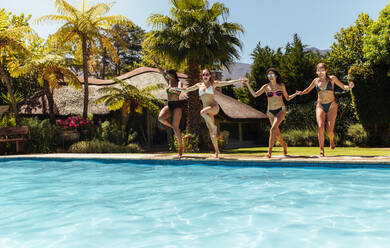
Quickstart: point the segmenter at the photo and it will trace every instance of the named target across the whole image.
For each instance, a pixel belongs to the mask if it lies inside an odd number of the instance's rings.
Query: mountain
[[[228,79],[238,79],[244,77],[246,74],[251,72],[251,64],[243,63],[235,63],[230,66],[230,72],[226,69],[225,68],[222,72],[222,78],[223,80]]]
[[[330,49],[323,49],[323,50],[313,47],[307,47],[309,48],[305,48],[304,51],[311,51],[315,53],[317,52],[321,55],[323,55],[321,56],[325,55],[331,51]]]

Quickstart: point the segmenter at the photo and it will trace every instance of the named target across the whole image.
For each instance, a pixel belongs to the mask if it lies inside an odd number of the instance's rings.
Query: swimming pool
[[[277,167],[220,166],[219,162],[176,162],[164,161],[162,166],[155,161],[88,160],[18,159],[0,160],[0,247],[193,247],[376,247],[387,247],[390,242],[390,171],[382,165],[359,168],[327,168],[321,167],[311,168]],[[198,166],[201,164],[210,164],[219,166]]]

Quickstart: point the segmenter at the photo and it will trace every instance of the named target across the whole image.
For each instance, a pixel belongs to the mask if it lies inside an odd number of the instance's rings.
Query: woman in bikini
[[[345,85],[335,76],[328,76],[327,73],[328,71],[325,63],[319,63],[316,68],[318,77],[313,80],[312,82],[305,90],[296,92],[299,95],[303,95],[309,93],[314,87],[317,90],[318,96],[316,107],[316,118],[318,126],[318,137],[320,149],[320,156],[324,156],[324,141],[325,119],[327,118],[326,126],[327,132],[330,142],[330,148],[332,151],[335,147],[334,138],[334,128],[337,115],[337,110],[338,106],[335,100],[334,89],[335,84],[344,90],[349,90],[354,87],[354,83],[350,81],[349,85]]]
[[[269,83],[265,84],[256,92],[252,89],[248,82],[245,83],[251,93],[254,97],[258,97],[265,92],[267,97],[268,102],[267,115],[271,124],[269,142],[268,152],[266,155],[267,158],[271,158],[272,154],[272,150],[277,138],[279,142],[283,147],[284,155],[287,155],[287,145],[282,138],[280,133],[279,126],[284,119],[286,114],[286,108],[283,100],[283,96],[288,102],[295,97],[297,93],[289,96],[286,90],[285,84],[282,83],[282,79],[278,71],[274,68],[269,68],[266,72],[267,78],[269,79]]]
[[[207,126],[209,130],[211,140],[215,150],[215,158],[219,158],[219,153],[220,153],[217,140],[217,127],[214,121],[214,116],[218,114],[220,108],[215,100],[214,96],[215,88],[217,87],[221,87],[238,83],[246,82],[249,80],[245,78],[237,80],[225,81],[214,81],[212,77],[209,69],[204,69],[201,74],[202,78],[202,82],[200,82],[184,90],[184,92],[188,92],[192,91],[199,90],[199,96],[203,105],[203,109],[199,112],[204,119]]]
[[[158,63],[155,56],[153,60],[161,74],[163,74],[165,80],[167,81],[168,87],[166,90],[167,94],[168,102],[167,106],[163,107],[159,114],[158,119],[161,123],[173,129],[177,139],[179,148],[178,150],[180,159],[182,156],[183,150],[181,132],[179,127],[182,115],[182,110],[184,106],[184,100],[179,100],[180,90],[183,86],[182,82],[179,79],[175,70],[172,69],[164,71]],[[172,119],[171,123],[170,121],[171,117]]]

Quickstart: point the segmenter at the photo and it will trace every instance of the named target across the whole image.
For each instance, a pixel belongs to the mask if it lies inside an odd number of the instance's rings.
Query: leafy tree
[[[368,32],[366,36],[364,36],[364,45],[363,49],[364,55],[371,64],[377,64],[390,65],[390,4],[388,4],[381,12],[376,22],[371,22],[368,28]]]
[[[390,112],[388,107],[390,104],[389,91],[390,93],[390,40],[389,42],[390,34],[389,30],[390,24],[390,3],[381,12],[377,21],[370,23],[367,30],[367,34],[363,38],[363,52],[366,63],[362,64],[357,62],[349,71],[349,78],[355,82],[356,86],[353,90],[353,101],[357,115],[361,123],[368,133],[369,143],[372,145],[389,145],[390,135],[389,125],[390,121]]]
[[[228,66],[232,63],[234,59],[239,57],[239,50],[241,47],[241,43],[237,35],[243,32],[242,26],[235,23],[231,23],[226,21],[229,11],[224,4],[217,2],[210,7],[208,0],[170,0],[172,6],[169,17],[159,14],[152,15],[148,19],[153,26],[153,30],[147,34],[146,40],[147,45],[150,49],[163,57],[167,57],[177,64],[187,63],[188,82],[190,87],[199,81],[200,66],[208,67],[221,66]],[[187,115],[187,129],[194,134],[200,130],[200,107],[197,92],[191,92],[189,95]]]
[[[132,23],[113,24],[113,29],[120,37],[120,39],[114,36],[110,38],[114,46],[119,57],[118,63],[115,63],[108,55],[106,50],[104,48],[100,53],[101,60],[100,71],[101,69],[100,77],[104,79],[106,76],[111,77],[118,76],[132,70],[137,64],[141,62],[142,58],[141,49],[142,51],[142,44],[145,35],[145,31],[141,27],[133,25]]]
[[[45,21],[63,22],[66,23],[62,25],[52,37],[52,39],[56,39],[58,48],[66,44],[77,44],[77,49],[79,54],[82,54],[82,63],[84,83],[84,97],[83,118],[87,118],[88,110],[88,99],[89,95],[88,90],[88,77],[89,73],[88,66],[88,62],[94,62],[88,60],[92,57],[97,56],[99,44],[105,49],[115,62],[117,62],[119,58],[114,46],[110,40],[108,34],[119,37],[115,30],[111,29],[110,27],[115,24],[124,22],[131,23],[127,18],[121,15],[106,16],[111,7],[111,4],[101,3],[92,6],[88,6],[85,0],[81,0],[81,8],[77,8],[71,5],[66,0],[54,0],[55,7],[59,15],[47,15],[39,18],[35,21],[38,23]]]
[[[315,72],[316,65],[320,59],[319,55],[316,56],[312,51],[305,51],[306,45],[304,45],[298,35],[294,34],[292,43],[287,43],[285,49],[285,53],[280,58],[280,73],[286,85],[288,91],[293,92],[296,90],[301,90],[307,87],[314,78],[316,77]],[[302,96],[294,100],[294,102],[304,103],[305,102],[312,101],[313,97],[309,95],[307,96]]]
[[[31,38],[34,33],[32,29],[28,25],[28,21],[31,16],[25,17],[23,13],[19,16],[11,16],[11,13],[7,13],[4,9],[0,9],[0,55],[1,53],[0,62],[0,74],[2,82],[4,83],[8,91],[11,100],[11,104],[15,115],[16,122],[19,122],[18,108],[17,104],[11,84],[7,69],[11,70],[15,68],[16,58],[19,54],[28,53],[25,41],[29,38]]]
[[[330,55],[327,62],[331,71],[335,75],[340,78],[344,78],[348,75],[348,71],[351,66],[355,64],[363,64],[366,60],[363,50],[364,37],[367,36],[368,28],[373,22],[367,14],[361,13],[355,23],[355,24],[345,29],[341,28],[340,32],[336,33],[335,38],[338,42],[332,43]]]

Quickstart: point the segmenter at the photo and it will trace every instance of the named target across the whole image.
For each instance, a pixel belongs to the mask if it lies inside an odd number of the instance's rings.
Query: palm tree
[[[112,25],[123,22],[132,23],[129,19],[121,15],[105,16],[109,11],[111,7],[111,4],[102,3],[88,7],[85,0],[81,0],[81,8],[77,8],[71,5],[66,0],[54,0],[56,9],[59,15],[47,15],[39,18],[35,21],[38,23],[45,21],[63,22],[63,24],[52,37],[52,38],[57,40],[57,44],[58,48],[66,44],[72,43],[77,44],[77,48],[81,49],[83,69],[84,87],[84,100],[83,117],[87,119],[88,109],[88,74],[88,63],[91,55],[96,54],[98,50],[98,44],[103,47],[116,63],[118,62],[118,55],[110,39],[107,34],[118,37],[120,36],[111,28]]]
[[[52,89],[58,86],[59,82],[62,81],[75,88],[81,88],[80,82],[76,76],[68,67],[64,58],[56,54],[52,54],[44,55],[43,50],[39,50],[34,52],[26,62],[25,60],[25,64],[12,71],[11,75],[17,77],[23,74],[28,74],[38,73],[38,81],[42,87],[44,92],[47,97],[48,101],[50,121],[55,124],[54,102]]]
[[[170,0],[172,4],[170,16],[166,16],[159,14],[154,14],[147,19],[153,26],[154,30],[148,33],[145,41],[150,48],[160,55],[168,58],[178,64],[186,62],[189,79],[189,86],[196,84],[199,80],[199,74],[200,66],[208,67],[223,66],[228,67],[235,59],[239,57],[239,50],[242,46],[240,41],[236,36],[244,31],[241,24],[226,22],[229,11],[224,4],[216,2],[210,8],[207,0]],[[189,93],[189,99],[187,119],[187,129],[194,133],[199,131],[200,125],[199,102],[197,92]]]
[[[136,112],[136,109],[145,108],[150,111],[156,113],[160,110],[160,106],[164,105],[163,101],[155,97],[151,92],[162,89],[166,86],[163,84],[157,84],[149,85],[140,89],[122,80],[114,79],[114,81],[119,85],[110,87],[105,87],[98,90],[98,94],[99,93],[104,95],[95,101],[98,105],[104,103],[113,111],[122,109],[122,124],[126,124],[128,119],[129,114],[132,114]]]
[[[12,107],[15,114],[15,118],[17,123],[19,121],[18,108],[8,74],[4,66],[6,66],[11,69],[15,67],[16,62],[15,57],[16,54],[24,54],[28,53],[24,40],[31,37],[34,33],[30,27],[26,26],[17,26],[9,22],[9,16],[3,8],[0,12],[0,74],[2,81],[6,86],[10,97]]]

